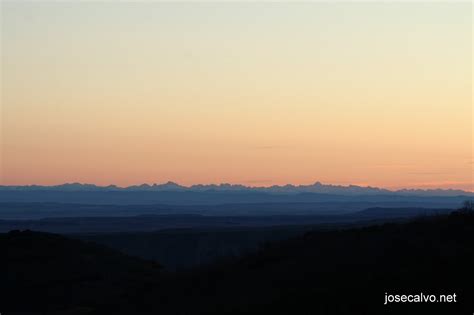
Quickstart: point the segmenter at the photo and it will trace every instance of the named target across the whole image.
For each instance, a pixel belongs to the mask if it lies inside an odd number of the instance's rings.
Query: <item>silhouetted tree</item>
[[[464,212],[473,212],[474,210],[474,201],[472,200],[465,200],[462,205],[462,206],[460,210]]]

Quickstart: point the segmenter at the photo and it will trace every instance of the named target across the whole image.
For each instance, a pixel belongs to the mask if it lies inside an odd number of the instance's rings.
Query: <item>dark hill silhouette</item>
[[[0,306],[2,314],[13,314],[15,310],[38,313],[44,312],[48,314],[85,313],[103,300],[109,302],[126,294],[128,288],[137,285],[142,286],[149,282],[152,283],[159,275],[161,267],[158,263],[127,256],[111,249],[95,244],[71,239],[58,235],[46,233],[27,231],[12,231],[6,234],[0,234],[0,250],[1,254],[0,265]]]
[[[225,265],[217,265],[204,271],[197,272],[191,276],[193,287],[187,292],[180,291],[182,295],[200,297],[192,302],[207,308],[205,313],[214,313],[247,314],[308,314],[439,314],[470,314],[474,306],[474,245],[474,212],[456,212],[451,215],[420,219],[409,223],[397,224],[393,223],[356,229],[310,232],[301,237],[269,245],[261,251]],[[385,292],[389,294],[457,294],[457,303],[423,303],[383,305]]]
[[[269,244],[256,253],[186,272],[164,274],[157,271],[148,262],[127,257],[103,248],[53,235],[28,232],[1,235],[0,251],[7,254],[2,257],[1,274],[2,297],[7,303],[1,303],[5,314],[15,314],[14,311],[57,310],[41,314],[67,314],[66,310],[74,310],[78,314],[358,314],[471,314],[474,306],[474,245],[474,214],[468,210],[447,215],[420,219],[407,223],[390,223],[361,228],[309,232],[300,237]],[[386,294],[457,294],[457,303],[406,303],[383,305]]]

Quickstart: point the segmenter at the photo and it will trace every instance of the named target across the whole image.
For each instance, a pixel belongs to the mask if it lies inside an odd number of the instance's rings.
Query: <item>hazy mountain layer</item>
[[[115,185],[103,186],[99,186],[91,184],[69,183],[53,186],[30,185],[26,186],[0,186],[0,190],[24,190],[31,191],[35,190],[62,191],[157,191],[191,191],[195,192],[212,191],[221,191],[226,192],[230,191],[251,192],[264,192],[282,194],[307,193],[333,194],[348,195],[383,195],[387,194],[406,195],[433,196],[445,196],[474,195],[474,193],[461,190],[445,189],[412,189],[390,190],[376,187],[351,185],[346,186],[325,184],[318,182],[311,185],[293,185],[289,184],[280,186],[276,185],[268,187],[257,187],[226,183],[215,185],[217,184],[200,184],[189,186],[183,186],[173,182],[168,182],[163,184],[146,184],[124,187],[119,187]]]

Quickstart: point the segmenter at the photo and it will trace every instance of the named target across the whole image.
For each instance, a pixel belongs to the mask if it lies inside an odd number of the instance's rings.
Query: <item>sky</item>
[[[173,181],[186,185],[201,183],[238,183],[254,186],[281,184],[307,184],[315,182],[366,185],[390,188],[455,188],[473,191],[473,165],[472,46],[472,3],[412,2],[299,3],[207,2],[35,2],[1,1],[1,149],[0,185],[53,185],[68,182],[127,185]]]

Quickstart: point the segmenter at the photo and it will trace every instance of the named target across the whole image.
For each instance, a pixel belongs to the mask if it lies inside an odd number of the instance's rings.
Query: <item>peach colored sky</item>
[[[56,184],[67,182],[125,185],[172,181],[184,184],[229,182],[253,185],[326,183],[371,185],[392,188],[414,187],[431,188],[437,187],[473,190],[472,31],[472,3],[296,3],[109,3],[89,2],[23,3],[2,1],[2,28],[1,163],[0,184]]]

